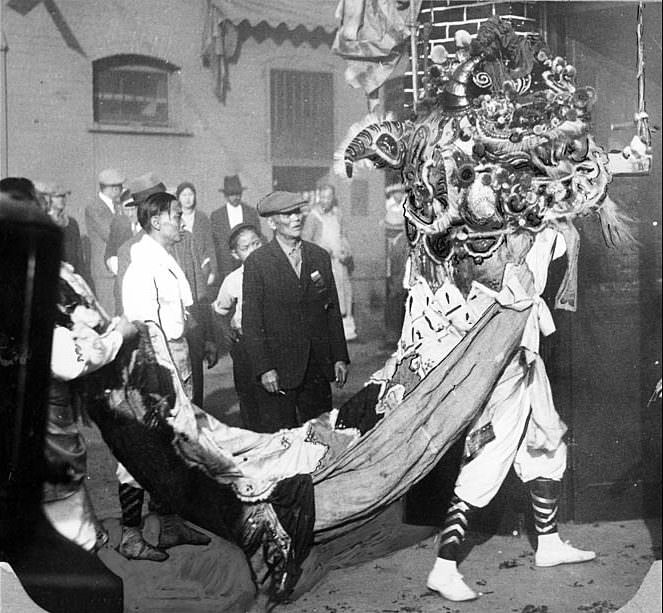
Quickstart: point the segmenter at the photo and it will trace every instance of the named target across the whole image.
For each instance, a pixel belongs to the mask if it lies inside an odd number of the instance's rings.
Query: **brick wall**
[[[511,22],[516,32],[524,35],[540,30],[542,22],[542,7],[534,2],[453,2],[449,0],[424,0],[418,19],[419,25],[418,34],[419,38],[418,51],[419,61],[418,65],[419,87],[423,74],[424,56],[428,56],[435,46],[443,45],[449,54],[455,54],[454,36],[458,30],[467,31],[472,37],[476,36],[481,23],[494,16],[499,16]],[[411,60],[407,65],[403,64],[404,86],[407,107],[411,105],[412,91],[412,79]],[[430,24],[430,32],[427,45],[424,39],[424,24]]]
[[[201,43],[207,3],[201,0],[114,0],[57,0],[58,7],[85,54],[69,49],[42,2],[24,16],[8,8],[3,10],[3,25],[8,43],[9,173],[39,180],[62,182],[72,190],[68,208],[84,229],[82,213],[87,202],[96,195],[96,177],[101,168],[117,167],[130,177],[155,170],[170,188],[187,179],[197,185],[200,208],[209,213],[223,202],[218,190],[225,175],[239,174],[246,187],[245,198],[251,205],[272,189],[270,143],[269,68],[327,71],[334,75],[334,143],[340,143],[350,125],[363,117],[367,109],[363,93],[347,86],[343,77],[345,61],[331,53],[329,38],[298,31],[293,36],[283,28],[239,26],[240,46],[236,59],[229,65],[230,90],[224,105],[214,95],[213,73],[201,64]],[[130,130],[100,130],[94,125],[92,67],[95,60],[117,54],[141,54],[169,62],[179,68],[174,76],[176,125],[170,133],[142,133]],[[383,237],[376,229],[383,214],[384,202],[381,173],[367,173],[359,179],[367,183],[368,202],[351,213],[351,182],[337,179],[339,200],[346,210],[349,240],[355,246],[357,309],[361,324],[363,305],[384,286]]]

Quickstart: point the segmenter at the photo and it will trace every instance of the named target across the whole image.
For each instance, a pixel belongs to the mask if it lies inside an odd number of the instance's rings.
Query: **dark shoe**
[[[160,525],[160,529],[158,541],[158,547],[162,549],[170,548],[179,545],[187,544],[194,545],[208,545],[211,541],[210,537],[186,524],[179,516],[174,514],[170,515],[159,516]]]
[[[132,527],[123,527],[121,541],[116,550],[126,558],[132,560],[146,560],[158,562],[165,561],[169,557],[167,553],[148,544],[144,539],[139,529]]]

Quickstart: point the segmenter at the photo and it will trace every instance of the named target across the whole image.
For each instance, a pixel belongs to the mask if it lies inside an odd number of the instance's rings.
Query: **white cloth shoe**
[[[537,550],[535,554],[535,565],[538,567],[550,567],[563,564],[579,563],[593,560],[597,557],[595,552],[582,550],[574,547],[567,542],[562,542],[557,534],[539,536],[538,541]]]
[[[457,602],[474,600],[478,598],[478,594],[471,589],[463,580],[462,576],[458,571],[455,562],[437,558],[435,564],[428,577],[427,582],[428,589],[435,591],[448,600]]]

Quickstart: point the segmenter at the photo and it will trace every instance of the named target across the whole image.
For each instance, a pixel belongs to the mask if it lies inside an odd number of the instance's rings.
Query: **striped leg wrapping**
[[[454,495],[447,513],[444,525],[439,535],[438,557],[448,560],[457,561],[459,544],[464,540],[468,522],[468,514],[472,507],[467,503]]]
[[[119,484],[119,497],[122,514],[122,524],[127,527],[136,527],[140,526],[142,515],[142,509],[144,497],[144,489],[136,488],[126,484]]]
[[[539,478],[530,483],[530,496],[533,509],[535,526],[537,533],[541,535],[557,533],[557,520],[560,482],[548,479]]]
[[[531,492],[531,498],[534,515],[535,527],[538,534],[549,534],[557,532],[557,522],[558,504],[556,499],[549,499],[540,497]]]

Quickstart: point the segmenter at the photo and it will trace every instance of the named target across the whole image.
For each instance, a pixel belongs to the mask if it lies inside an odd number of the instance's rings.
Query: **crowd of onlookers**
[[[243,427],[259,432],[274,432],[299,425],[331,409],[331,381],[342,387],[347,380],[349,360],[346,341],[356,338],[352,309],[352,256],[344,233],[333,186],[324,185],[306,194],[276,191],[266,195],[253,207],[242,201],[244,189],[238,176],[227,176],[221,189],[226,202],[208,216],[197,207],[195,184],[183,181],[171,192],[154,172],[128,180],[119,170],[107,169],[98,174],[98,192],[84,208],[87,249],[78,222],[67,213],[67,188],[15,177],[1,180],[1,198],[39,206],[62,231],[61,295],[52,346],[51,387],[46,438],[47,460],[68,465],[66,483],[46,484],[43,508],[59,532],[90,550],[104,542],[104,534],[91,513],[83,479],[86,473],[85,444],[77,425],[78,415],[70,382],[113,362],[122,345],[138,334],[134,322],[156,322],[167,343],[169,360],[190,401],[203,408],[203,366],[213,367],[222,352],[230,352]],[[148,544],[140,534],[144,489],[120,463],[117,472],[123,531],[118,551],[130,559],[164,560],[171,544],[206,542],[206,537],[174,518],[167,501],[152,499],[153,509],[167,519],[164,543]],[[268,242],[264,235],[267,227],[274,234]]]

